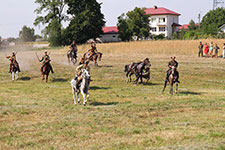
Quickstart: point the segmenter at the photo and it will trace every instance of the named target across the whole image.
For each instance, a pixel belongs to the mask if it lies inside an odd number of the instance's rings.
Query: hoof
[[[77,102],[80,103],[80,101]]]

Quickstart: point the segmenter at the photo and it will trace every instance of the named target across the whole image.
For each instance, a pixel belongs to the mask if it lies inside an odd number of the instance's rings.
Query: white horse
[[[77,90],[76,83],[77,81],[73,79],[71,81],[72,90],[74,102],[75,106],[76,104],[76,96],[77,98],[78,103],[80,103],[79,94],[80,93],[81,93],[83,97],[83,105],[85,106],[89,97],[88,88],[89,90],[89,82],[90,76],[87,70],[85,69],[83,69],[81,70],[82,74],[83,75],[81,75],[83,79],[82,80],[80,85],[78,89]],[[87,100],[86,98],[87,95]],[[86,93],[86,97],[85,95]]]
[[[12,81],[17,80],[18,80],[18,71],[19,71],[17,66],[14,64],[12,64],[11,74],[12,76]]]

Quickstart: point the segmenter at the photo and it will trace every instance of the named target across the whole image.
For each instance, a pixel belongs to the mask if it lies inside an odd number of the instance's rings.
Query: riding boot
[[[12,71],[12,65],[10,63],[9,72],[7,73],[11,73]]]
[[[49,62],[50,69],[52,73],[54,73],[53,69],[50,63]]]

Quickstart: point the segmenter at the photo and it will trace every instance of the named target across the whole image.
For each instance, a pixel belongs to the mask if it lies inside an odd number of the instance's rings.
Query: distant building
[[[185,24],[181,26],[179,26],[179,30],[183,30],[181,29],[188,30],[190,25],[190,24]],[[201,26],[199,24],[195,24],[197,26]]]
[[[152,8],[149,8],[145,10],[146,14],[150,14],[151,16],[150,18],[151,34],[156,35],[164,34],[164,36],[170,38],[173,32],[175,32],[179,30],[178,27],[180,26],[179,23],[179,18],[180,14],[165,8],[161,7],[154,6],[156,7]]]
[[[219,28],[224,34],[225,32],[225,24],[223,25]]]
[[[102,28],[103,32],[103,36],[102,34],[99,38],[103,43],[112,42],[120,42],[121,40],[119,37],[119,32],[118,27],[114,26],[110,26],[112,27],[104,27]]]

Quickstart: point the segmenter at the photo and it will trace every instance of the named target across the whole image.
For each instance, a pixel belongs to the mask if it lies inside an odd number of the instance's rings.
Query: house
[[[225,32],[225,24],[223,25],[219,28],[224,34]]]
[[[154,6],[154,8],[149,8],[145,10],[145,13],[151,15],[150,18],[151,34],[155,35],[159,35],[162,34],[166,37],[170,38],[173,32],[177,32],[179,30],[178,27],[180,26],[179,23],[179,18],[180,14],[165,8],[161,7]]]
[[[99,38],[102,42],[106,43],[109,42],[120,42],[121,40],[119,37],[119,32],[118,27],[114,26],[110,26],[112,27],[104,27],[102,28],[103,32],[103,36],[102,34]]]

